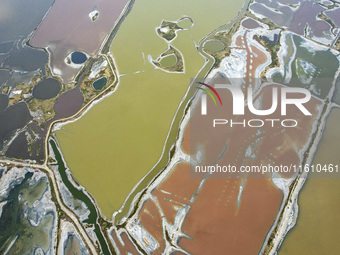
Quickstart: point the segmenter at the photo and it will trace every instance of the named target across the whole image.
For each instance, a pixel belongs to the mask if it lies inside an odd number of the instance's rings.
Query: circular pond
[[[103,77],[99,79],[95,81],[94,81],[92,85],[95,90],[102,90],[105,86],[107,83],[107,78],[105,77]]]
[[[217,40],[210,40],[212,41],[207,41],[204,45],[204,50],[206,50],[212,52],[219,52],[225,49],[225,48],[224,44],[221,41]]]
[[[59,92],[61,88],[60,84],[58,80],[53,78],[48,78],[43,80],[36,85],[33,90],[33,97],[43,100],[50,99],[58,95]]]
[[[71,61],[76,64],[82,64],[86,62],[87,58],[86,54],[82,53],[83,52],[75,51],[77,52],[73,52],[71,55]]]

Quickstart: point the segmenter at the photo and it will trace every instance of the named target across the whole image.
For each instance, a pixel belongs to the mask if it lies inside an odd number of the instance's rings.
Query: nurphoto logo
[[[281,115],[283,116],[287,115],[287,105],[291,104],[296,106],[303,114],[307,116],[311,114],[306,108],[303,104],[308,102],[311,98],[311,94],[309,90],[303,88],[283,87],[281,89]],[[201,82],[197,82],[200,84],[208,88],[216,95],[220,102],[222,107],[222,102],[220,96],[216,90],[217,89],[226,89],[230,91],[232,95],[233,99],[233,115],[244,115],[245,103],[245,97],[243,92],[240,87],[234,85],[228,84],[215,84],[215,88],[207,84]],[[271,114],[275,112],[278,106],[278,88],[273,86],[272,91],[272,106],[268,109],[264,110],[256,109],[253,102],[253,91],[252,87],[248,87],[247,92],[247,106],[251,113],[261,116],[266,116]],[[204,93],[201,100],[201,115],[207,115],[207,97]],[[206,89],[200,87],[196,87],[209,95],[210,95],[216,106],[216,101],[213,95]],[[288,94],[294,94],[301,94],[305,96],[302,98],[289,98]]]
[[[255,91],[251,85],[247,87],[243,84],[239,85],[214,83],[214,85],[210,85],[205,82],[196,82],[201,85],[196,88],[202,92],[200,96],[201,106],[201,116],[213,115],[212,127],[223,125],[243,127],[253,127],[257,128],[268,124],[274,127],[279,124],[283,127],[294,127],[298,126],[298,119],[282,119],[277,117],[287,117],[288,113],[299,113],[305,116],[312,116],[311,112],[307,109],[306,104],[310,101],[311,97],[310,91],[304,88],[283,86],[279,84],[269,84],[265,87],[266,95],[263,97],[263,88]],[[209,105],[209,100],[212,100],[215,106],[223,109],[210,109],[212,104]],[[231,116],[238,119],[227,119],[220,114]],[[240,119],[240,117],[244,116],[244,119]],[[259,116],[255,119],[251,117]],[[218,116],[223,118],[214,118]],[[212,98],[208,100],[208,96]]]

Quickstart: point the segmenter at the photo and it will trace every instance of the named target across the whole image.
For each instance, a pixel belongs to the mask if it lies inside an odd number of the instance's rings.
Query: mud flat
[[[86,255],[90,254],[85,245],[79,236],[79,234],[75,228],[72,224],[68,222],[63,220],[60,224],[60,238],[58,250],[58,253],[61,254],[69,255],[74,254],[84,254]]]
[[[0,225],[0,253],[17,254],[34,254],[35,250],[40,250],[47,254],[53,254],[55,250],[56,235],[57,229],[57,213],[55,204],[51,201],[52,197],[49,183],[45,174],[38,170],[27,168],[18,168],[14,167],[7,169],[0,179],[0,202],[1,206]]]

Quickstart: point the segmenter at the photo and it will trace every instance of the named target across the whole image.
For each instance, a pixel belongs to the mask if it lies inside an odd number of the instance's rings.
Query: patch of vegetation
[[[272,43],[265,41],[262,37],[257,41],[261,44],[268,50],[271,56],[272,61],[270,65],[266,67],[266,69],[262,72],[260,76],[263,81],[267,80],[265,75],[268,70],[275,67],[279,67],[279,60],[277,54],[281,46],[280,44],[281,32],[280,33],[276,44],[270,44]],[[282,29],[281,27],[277,26],[274,22],[267,18],[262,18],[262,19],[257,17],[248,10],[246,13],[246,17],[247,16],[263,23],[264,24],[268,25],[269,29],[269,30]]]
[[[241,23],[241,20],[234,24],[230,30],[226,31],[219,32],[214,35],[212,39],[218,40],[222,42],[223,43],[225,47],[224,50],[217,52],[216,52],[205,50],[208,54],[215,58],[215,63],[213,67],[213,68],[218,67],[223,58],[230,55],[231,51],[231,49],[229,46],[231,45],[232,41],[232,37],[239,28]]]
[[[40,118],[44,120],[39,121],[41,125],[51,119],[54,118],[55,114],[53,107],[57,97],[54,98],[45,100],[35,99],[37,98],[35,98],[31,100],[28,104],[30,110],[37,113],[37,116],[33,116],[36,121],[39,117]]]
[[[9,90],[9,86],[4,86],[2,89],[2,94],[7,94]]]
[[[281,33],[279,33],[277,43],[275,44],[269,42],[265,40],[261,37],[255,36],[256,38],[255,39],[269,51],[271,55],[272,61],[272,62],[269,67],[269,68],[278,67],[279,65],[279,60],[277,54],[281,47],[280,41],[281,35]]]
[[[332,28],[332,30],[337,28],[337,27],[331,19],[324,14],[324,12],[321,12],[317,17],[323,20],[329,24]]]
[[[26,84],[23,82],[19,83],[18,86],[13,90],[16,91],[21,91],[21,93],[19,94],[13,95],[13,97],[11,97],[9,101],[9,105],[12,105],[25,100],[33,96],[30,94],[32,94],[34,86],[39,83],[42,79],[42,75],[37,75],[32,78],[32,80],[27,84]],[[8,89],[7,88],[7,92],[6,95],[8,93]]]
[[[75,87],[75,83],[71,83],[63,85],[61,85],[61,89],[56,97],[47,100],[43,100],[32,98],[33,88],[44,78],[42,74],[40,74],[33,77],[31,81],[27,84],[21,83],[15,88],[15,91],[19,91],[22,90],[20,94],[13,95],[9,101],[9,105],[12,105],[22,101],[27,101],[29,109],[32,113],[34,120],[42,126],[50,119],[54,118],[55,114],[53,107],[56,100],[60,94],[71,89]],[[60,84],[63,84],[61,79],[58,75],[57,77],[53,76],[48,64],[46,64],[45,69],[45,78],[53,78],[58,80]],[[7,88],[7,93],[9,92]]]
[[[102,58],[101,60],[94,62],[93,63],[87,74],[85,76],[82,83],[81,82],[80,88],[83,94],[84,98],[84,104],[82,105],[85,105],[92,100],[97,96],[106,88],[111,85],[114,81],[114,77],[115,77],[111,70],[109,63],[108,63],[106,67],[101,70],[100,71],[98,75],[94,79],[90,79],[91,69],[94,64],[98,64],[99,61],[104,61]],[[92,83],[96,80],[104,76],[107,78],[107,82],[105,86],[104,86],[102,90],[98,91],[93,88]]]
[[[267,49],[271,56],[271,62],[261,74],[261,78],[262,80],[266,80],[265,75],[268,70],[272,68],[278,67],[280,66],[279,59],[277,54],[280,49],[281,45],[280,43],[281,33],[279,33],[277,42],[278,43],[274,44],[263,39],[263,38],[264,37],[255,35],[254,38],[254,39]]]
[[[177,25],[177,23],[163,20],[163,21],[160,26],[157,30],[158,35],[168,41],[169,41],[173,40],[176,36],[176,31],[178,30],[182,30],[182,28]],[[168,31],[166,32],[162,32],[161,30],[163,29],[168,29]]]
[[[155,61],[152,62],[159,68],[170,72],[183,72],[184,70],[184,64],[182,56],[178,50],[172,46],[170,45],[168,49],[160,55],[160,57]],[[176,64],[174,66],[170,67],[164,67],[160,64],[160,60],[163,58],[172,54],[176,56],[177,60]]]
[[[71,83],[63,84],[61,82],[62,86],[61,84],[61,89],[58,95],[58,96],[63,93],[76,87],[76,84],[75,83]]]

